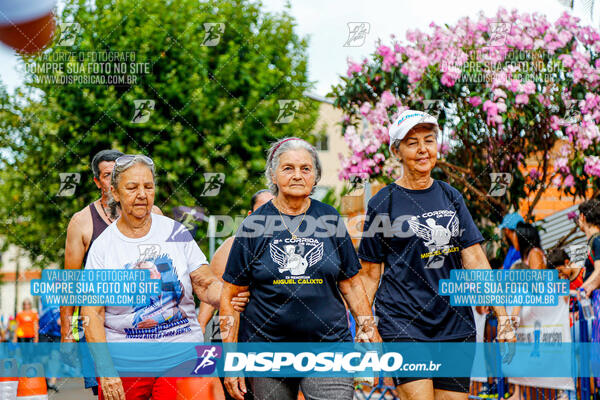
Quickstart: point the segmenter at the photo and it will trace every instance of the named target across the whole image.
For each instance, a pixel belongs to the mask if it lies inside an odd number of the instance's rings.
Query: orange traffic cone
[[[18,381],[17,396],[17,400],[48,400],[46,381],[43,372],[43,368],[41,364],[29,364],[23,366],[21,376]]]
[[[177,396],[176,400],[217,400],[225,398],[224,397],[217,377],[194,377],[192,378],[180,378],[177,382]]]
[[[6,359],[1,362],[0,367],[0,400],[11,400],[16,399],[17,389],[18,384],[17,371],[17,363],[15,359]]]

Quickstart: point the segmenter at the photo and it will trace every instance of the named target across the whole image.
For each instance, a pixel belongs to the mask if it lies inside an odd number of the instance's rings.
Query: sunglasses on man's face
[[[120,167],[126,165],[130,163],[136,159],[140,159],[146,163],[147,164],[152,166],[154,163],[152,159],[144,155],[139,154],[137,155],[125,155],[118,157],[115,161],[115,165]]]

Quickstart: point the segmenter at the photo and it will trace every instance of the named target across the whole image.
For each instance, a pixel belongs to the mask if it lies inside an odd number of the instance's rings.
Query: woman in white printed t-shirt
[[[155,194],[155,173],[153,160],[143,155],[125,155],[116,159],[111,179],[111,211],[115,219],[118,207],[121,211],[119,219],[108,227],[94,242],[90,249],[85,269],[102,269],[149,270],[151,279],[160,279],[162,285],[160,294],[151,296],[149,303],[129,306],[87,306],[82,308],[82,314],[90,319],[86,332],[87,342],[141,342],[145,343],[164,342],[203,342],[203,334],[196,317],[193,292],[203,301],[214,307],[219,307],[222,284],[207,266],[207,260],[187,229],[181,224],[167,217],[151,213]],[[99,399],[111,400],[140,399],[175,399],[178,378],[160,377],[133,378],[127,377],[99,377]],[[158,351],[147,355],[143,360],[134,360],[124,354],[111,354],[114,370],[120,373],[132,371],[126,367],[133,361],[137,361],[160,371],[165,371],[165,356],[176,363],[176,354],[163,354],[159,346]],[[246,301],[245,294],[231,302],[241,312]],[[100,361],[100,355],[93,352],[97,366]]]

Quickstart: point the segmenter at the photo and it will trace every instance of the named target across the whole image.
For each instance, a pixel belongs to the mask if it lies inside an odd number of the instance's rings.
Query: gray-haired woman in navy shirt
[[[475,225],[459,191],[444,182],[432,179],[431,174],[437,159],[437,134],[439,130],[436,118],[424,112],[409,110],[401,114],[390,128],[390,152],[402,162],[403,174],[399,179],[382,189],[370,199],[358,254],[362,265],[361,275],[371,302],[375,301],[376,314],[379,318],[378,329],[384,341],[441,342],[445,341],[474,342],[476,331],[471,307],[452,307],[448,298],[438,295],[439,279],[449,279],[451,269],[470,268],[474,269],[491,268],[480,244],[484,239]],[[438,378],[428,379],[404,377],[392,379],[402,399],[467,399],[469,388],[469,378]],[[381,227],[382,219],[387,219],[394,225],[385,235]],[[510,332],[504,332],[500,338],[514,340],[514,329],[508,324]],[[504,307],[494,307],[498,316],[507,316]],[[463,356],[473,359],[471,353]]]
[[[357,341],[380,341],[362,280],[358,276],[360,263],[340,215],[334,208],[309,197],[321,175],[321,165],[315,148],[305,141],[297,138],[287,138],[276,142],[270,149],[265,173],[274,199],[263,205],[246,218],[236,233],[223,277],[224,283],[220,312],[223,342],[328,342],[351,341],[344,299],[357,321]],[[255,399],[296,400],[300,388],[307,399],[353,399],[353,378],[342,377],[326,378],[281,378],[257,377],[248,379]],[[247,390],[244,378],[225,377],[225,385],[232,396],[242,400]],[[245,290],[250,290],[250,300],[244,312],[238,314],[226,302]]]

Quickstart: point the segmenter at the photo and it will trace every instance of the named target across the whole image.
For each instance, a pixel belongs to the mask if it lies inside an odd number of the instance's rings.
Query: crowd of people
[[[361,240],[357,251],[336,209],[311,197],[323,171],[316,149],[304,140],[293,137],[277,140],[267,151],[265,175],[269,187],[252,196],[250,210],[235,235],[224,242],[209,262],[187,230],[180,236],[181,223],[163,215],[155,205],[156,169],[152,159],[143,155],[127,155],[115,150],[103,150],[92,158],[92,172],[101,197],[73,216],[68,227],[65,254],[65,269],[148,269],[151,276],[162,280],[161,294],[152,296],[149,304],[130,306],[90,305],[81,307],[61,306],[57,329],[49,334],[27,329],[23,340],[36,341],[43,336],[50,340],[100,342],[201,342],[208,337],[225,342],[476,342],[476,329],[472,308],[452,306],[447,298],[438,294],[439,280],[449,278],[451,269],[491,269],[482,244],[485,239],[477,227],[460,192],[446,182],[431,177],[437,159],[439,126],[434,116],[411,110],[403,112],[390,127],[390,153],[399,160],[403,173],[397,180],[377,192],[369,201]],[[556,249],[547,254],[541,246],[538,230],[516,213],[507,214],[500,227],[509,248],[502,268],[557,269],[561,277],[569,280],[573,291],[581,288],[592,300],[598,313],[600,277],[600,206],[594,198],[579,205],[578,225],[588,238],[591,251],[585,266],[573,266],[565,249]],[[296,399],[300,389],[306,398],[353,399],[354,378],[279,378],[242,376],[221,378],[227,399]],[[100,399],[121,400],[132,398],[175,399],[178,378],[167,377],[181,359],[178,354],[170,354],[170,365],[157,353],[154,362],[164,376],[139,378],[119,377],[86,378],[86,384]],[[426,379],[405,377],[384,378],[382,383],[393,388],[401,399],[468,399],[470,376]],[[497,321],[507,320],[506,328],[487,339],[515,342],[520,308],[499,306],[475,308]],[[384,218],[403,219],[407,234],[395,235],[374,226]],[[93,351],[82,354],[83,363],[110,362],[117,372],[124,361],[115,356],[109,360]],[[456,356],[469,362],[475,358],[474,350]],[[199,309],[195,307],[194,294],[202,301]],[[597,341],[597,323],[593,327]]]
[[[389,128],[390,153],[402,166],[402,175],[369,199],[361,242],[357,252],[344,226],[333,233],[317,221],[327,220],[338,227],[342,218],[334,208],[310,197],[323,172],[317,152],[307,141],[293,137],[276,141],[267,152],[265,176],[269,187],[254,194],[248,215],[234,237],[225,240],[209,262],[188,231],[174,240],[172,233],[181,231],[181,224],[165,216],[154,204],[156,172],[153,160],[145,155],[127,155],[115,150],[103,150],[93,157],[91,166],[100,197],[72,217],[67,232],[64,269],[146,269],[163,283],[161,293],[151,298],[150,304],[128,306],[43,307],[40,317],[27,298],[16,315],[0,320],[0,340],[11,343],[68,342],[202,342],[206,336],[228,343],[235,342],[475,342],[476,330],[472,307],[456,307],[438,293],[439,280],[449,278],[451,269],[491,269],[482,245],[485,240],[473,220],[460,192],[447,183],[431,177],[438,155],[439,126],[434,116],[408,109]],[[570,281],[570,326],[582,318],[576,298],[588,299],[595,319],[589,324],[592,342],[600,339],[600,200],[592,198],[580,204],[576,223],[586,237],[589,250],[584,265],[573,263],[567,248],[543,249],[537,228],[517,213],[507,214],[499,227],[508,246],[502,269],[557,269],[560,278]],[[227,399],[297,399],[300,389],[307,399],[353,399],[353,378],[221,377]],[[24,13],[15,0],[4,5],[0,25],[0,40],[24,52],[34,52],[44,47],[54,31],[53,0],[44,1]],[[87,377],[84,384],[103,400],[176,399],[177,378],[161,377]],[[467,400],[471,377],[424,378],[396,377],[383,380],[403,399],[432,399]],[[486,317],[485,340],[515,341],[522,306],[478,306],[474,311]],[[388,235],[372,226],[383,217],[393,221],[402,217],[410,235]],[[120,362],[82,351],[81,362],[92,365],[99,361],[114,363],[118,371]],[[158,354],[153,361],[162,372],[177,366],[178,354],[171,355],[172,365],[164,365],[164,357]],[[480,396],[493,395],[495,382],[491,377]],[[511,393],[515,400],[521,397],[518,384]],[[473,360],[474,353],[459,354],[463,360]],[[194,294],[202,301],[198,311],[195,306]],[[54,378],[49,379],[49,388],[57,390]],[[492,328],[492,324],[509,327],[501,331]],[[24,359],[35,359],[34,354],[23,354]],[[42,33],[29,40],[32,31]]]
[[[583,329],[589,329],[588,336],[592,342],[600,342],[599,320],[600,314],[600,280],[600,200],[593,198],[579,204],[575,222],[577,226],[584,234],[587,241],[587,254],[583,263],[573,258],[579,258],[577,251],[566,246],[550,248],[547,253],[542,247],[538,229],[532,223],[526,223],[521,215],[514,213],[506,215],[499,227],[509,248],[502,266],[503,269],[556,269],[559,277],[569,282],[569,296],[563,299],[569,302],[568,325],[573,331],[572,341],[580,341],[580,319],[587,319]],[[486,314],[486,340],[493,341],[494,335],[491,326],[495,324],[495,314],[484,307],[479,307],[477,311]],[[497,396],[497,384],[491,377],[479,394],[484,397]],[[515,384],[511,399],[516,400],[520,398],[520,386]],[[521,307],[517,306],[509,310],[512,316],[519,318]],[[565,398],[576,399],[576,391],[564,391]],[[589,310],[582,309],[584,316],[580,312],[580,302],[591,306]]]
[[[380,217],[414,216],[409,223],[415,235],[399,237],[378,233],[363,237],[357,253],[336,209],[310,197],[323,172],[316,148],[300,138],[285,138],[274,143],[268,151],[265,174],[269,189],[255,194],[253,208],[233,238],[226,241],[209,264],[191,235],[170,241],[171,233],[178,230],[178,222],[166,217],[154,206],[155,168],[152,159],[142,155],[124,155],[113,150],[98,153],[91,162],[95,180],[102,197],[75,215],[68,228],[64,267],[94,269],[122,267],[149,269],[164,282],[162,292],[147,305],[135,307],[81,306],[81,314],[87,322],[84,339],[89,342],[200,341],[213,309],[218,309],[222,342],[250,342],[425,341],[472,342],[476,339],[472,313],[469,307],[454,307],[436,293],[439,279],[447,278],[453,268],[491,268],[480,244],[485,240],[474,223],[461,194],[450,185],[430,177],[437,159],[437,137],[439,130],[436,119],[419,111],[406,111],[390,129],[390,150],[405,167],[402,177],[375,195],[369,202],[367,221],[376,221]],[[352,399],[354,390],[353,378],[257,378],[229,377],[222,379],[228,396],[237,399],[296,398],[299,390],[308,398]],[[173,397],[177,378],[134,378],[98,377],[99,397],[108,399]],[[431,379],[397,378],[384,380],[404,398],[431,398],[441,396],[467,399],[469,376]],[[68,335],[80,322],[75,306],[61,308],[63,338],[79,335]],[[194,307],[193,292],[203,303],[198,319]],[[504,306],[493,307],[497,316],[507,316]],[[319,223],[325,219],[338,228],[334,232]],[[515,340],[514,332],[504,332],[500,340]],[[158,246],[158,252],[140,252],[143,246]],[[355,324],[353,335],[348,324],[347,308]],[[153,328],[156,335],[147,335],[147,328]],[[475,354],[462,354],[468,361]],[[364,231],[371,229],[367,222]]]
[[[42,304],[41,311],[39,314],[33,307],[32,301],[27,298],[22,302],[22,309],[14,315],[9,316],[5,322],[4,316],[0,317],[0,339],[2,342],[15,343],[59,343],[61,338],[60,329],[60,314],[59,307]],[[22,346],[18,348],[14,345],[9,347],[9,351],[13,354],[17,354],[18,349],[20,355],[25,362],[35,362],[36,358],[32,347],[28,346]],[[47,385],[48,389],[58,392],[57,381],[57,377],[50,377],[47,381]],[[50,361],[55,371],[57,367],[57,354],[52,354],[52,359]]]

